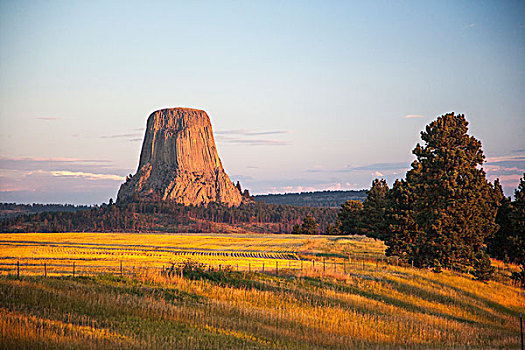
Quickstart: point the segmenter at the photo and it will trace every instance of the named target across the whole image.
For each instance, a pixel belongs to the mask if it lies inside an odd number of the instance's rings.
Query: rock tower
[[[169,200],[186,205],[198,205],[213,202],[218,202],[233,206],[239,205],[243,200],[241,193],[233,184],[224,170],[215,145],[210,119],[205,111],[187,108],[172,108],[155,111],[148,118],[145,136],[142,147],[137,173],[121,185],[118,194],[118,201],[126,201],[145,198]]]

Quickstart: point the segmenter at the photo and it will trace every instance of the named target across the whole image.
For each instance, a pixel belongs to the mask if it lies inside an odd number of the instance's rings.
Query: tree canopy
[[[480,141],[467,134],[468,123],[464,116],[451,113],[439,117],[428,125],[421,133],[422,145],[418,143],[412,152],[416,157],[404,180],[398,180],[385,196],[384,203],[373,207],[375,214],[376,236],[385,240],[388,254],[400,256],[411,261],[417,266],[432,266],[438,263],[444,267],[458,265],[472,265],[485,239],[496,231],[498,227],[494,221],[501,196],[492,184],[488,182],[482,166],[484,157]],[[385,208],[382,220],[381,205]],[[368,206],[365,200],[364,209]]]

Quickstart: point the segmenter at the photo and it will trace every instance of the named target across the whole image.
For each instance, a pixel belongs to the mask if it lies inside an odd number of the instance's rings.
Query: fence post
[[[122,277],[123,276],[123,272],[122,259],[120,262],[120,276]]]
[[[239,266],[237,262],[237,264],[236,270],[238,273],[239,270]]]
[[[316,270],[315,269],[315,260],[312,260],[312,269]]]
[[[276,274],[278,277],[278,261],[276,261]]]
[[[326,258],[323,258],[323,274],[325,272],[326,262]]]
[[[520,311],[520,325],[521,341],[521,350],[525,350],[523,348],[523,316]]]
[[[249,273],[251,273],[251,262],[249,262]]]
[[[262,264],[262,273],[264,273],[264,261]]]
[[[303,272],[303,260],[301,260],[301,276]]]
[[[20,276],[20,263],[18,259],[17,264],[17,277],[19,280]]]
[[[72,270],[73,274],[73,279],[75,276],[75,262],[73,262],[73,272]]]
[[[47,278],[47,263],[44,263],[44,277]]]

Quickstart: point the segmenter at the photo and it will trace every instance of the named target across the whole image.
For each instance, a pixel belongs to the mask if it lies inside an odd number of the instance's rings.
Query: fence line
[[[47,259],[40,259],[30,258],[28,259],[20,259],[15,262],[4,262],[0,260],[0,273],[11,272],[16,271],[17,276],[24,275],[73,275],[105,273],[115,273],[123,275],[142,267],[143,268],[156,269],[160,271],[166,268],[166,265],[171,266],[171,263],[160,266],[130,264],[126,264],[122,259],[114,265],[106,265],[92,264],[96,261],[106,261],[104,260],[89,260],[90,264],[78,264],[78,260],[71,263],[51,262]],[[304,259],[296,260],[288,260],[288,264],[282,263],[279,266],[279,259],[273,263],[269,261],[264,261],[259,265],[255,264],[251,261],[248,261],[247,266],[239,266],[239,262],[233,265],[221,264],[207,264],[201,263],[197,260],[189,259],[174,265],[178,265],[182,264],[186,261],[191,261],[210,268],[228,268],[232,270],[239,271],[270,273],[279,274],[280,270],[283,273],[294,271],[311,271],[327,273],[342,273],[346,274],[354,270],[359,270],[377,268],[384,268],[390,265],[384,261],[380,265],[377,261],[374,266],[370,263],[365,264],[364,260],[358,264],[351,261],[322,258],[322,265],[319,264],[320,261],[315,259],[309,260]],[[333,269],[328,269],[328,265]]]
[[[288,268],[284,265],[279,266],[279,260],[265,265],[265,260],[258,266],[249,260],[247,266],[220,264],[205,264],[191,258],[179,263],[170,263],[160,266],[127,264],[121,259],[118,265],[98,265],[93,264],[77,265],[75,260],[71,263],[50,263],[48,259],[30,258],[24,263],[22,258],[14,262],[3,262],[0,258],[0,274],[10,274],[14,272],[19,279],[21,275],[42,275],[47,278],[48,275],[61,276],[67,275],[72,276],[105,274],[104,273],[136,276],[136,271],[152,269],[158,273],[166,272],[167,266],[178,266],[188,261],[200,264],[209,270],[214,269],[227,269],[240,272],[255,272],[279,275],[290,273],[298,274],[313,273],[323,275],[354,275],[359,272],[374,272],[400,266],[399,261],[392,259],[379,258],[373,259],[364,257],[360,258],[339,259],[322,257],[318,259],[312,259],[288,260]],[[500,282],[510,285],[515,285],[508,274],[503,274],[498,268],[498,275]],[[452,273],[459,274],[461,273],[453,270],[445,269]],[[89,260],[89,262],[100,261],[106,261],[101,259],[99,260]],[[406,269],[411,266],[405,264]]]

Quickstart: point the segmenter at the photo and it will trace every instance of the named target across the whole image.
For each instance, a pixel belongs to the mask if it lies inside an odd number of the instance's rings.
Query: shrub
[[[486,281],[490,279],[494,273],[495,269],[491,264],[490,258],[484,251],[479,251],[476,255],[474,259],[474,264],[473,262],[474,269],[472,273],[476,279],[482,281]]]

